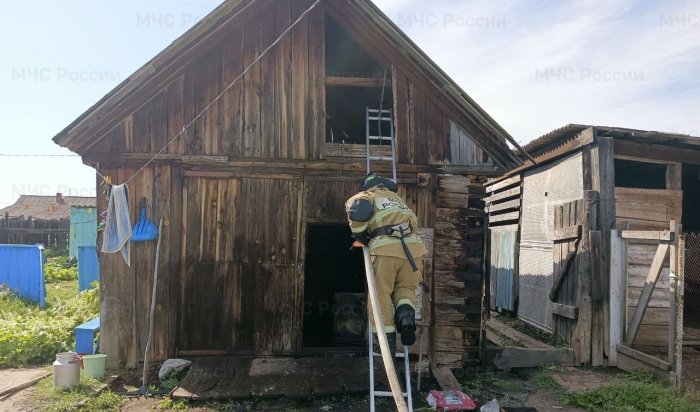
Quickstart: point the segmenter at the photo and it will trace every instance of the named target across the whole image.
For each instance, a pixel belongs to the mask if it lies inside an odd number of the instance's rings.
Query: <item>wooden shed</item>
[[[673,289],[682,283],[683,268],[697,267],[698,256],[685,256],[680,228],[688,232],[700,231],[700,219],[696,212],[700,206],[700,138],[686,135],[627,129],[571,124],[530,142],[523,149],[536,159],[536,164],[530,161],[488,184],[486,203],[489,229],[490,309],[513,312],[524,321],[559,336],[571,345],[577,364],[617,364],[621,342],[627,347],[648,346],[664,347],[670,351],[674,345],[674,322],[679,322],[682,336],[682,290]],[[660,368],[675,368],[664,354]],[[686,316],[694,313],[696,305],[687,305]],[[634,352],[622,367],[638,360]],[[685,271],[689,281],[697,274]]]
[[[426,276],[429,286],[423,309],[431,358],[436,364],[456,367],[477,362],[481,331],[483,284],[484,183],[521,163],[506,144],[513,139],[368,0],[228,0],[116,88],[55,137],[53,141],[81,155],[83,160],[118,185],[128,182],[133,220],[141,197],[147,197],[153,220],[164,219],[157,302],[154,359],[161,360],[177,354],[284,355],[292,356],[359,351],[361,330],[344,337],[337,312],[342,302],[361,297],[365,289],[361,252],[348,250],[351,243],[343,202],[357,190],[365,169],[366,108],[391,110],[396,137],[399,192],[417,213],[427,239],[433,235],[434,249]],[[136,365],[145,348],[155,244],[132,244],[130,268],[119,255],[101,255],[101,349],[113,361]],[[374,171],[390,174],[390,161],[375,162]],[[370,145],[373,155],[388,155],[389,145]],[[104,210],[105,200],[99,189],[98,212]]]

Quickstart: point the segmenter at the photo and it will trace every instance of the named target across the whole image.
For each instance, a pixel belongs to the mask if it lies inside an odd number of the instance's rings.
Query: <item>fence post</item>
[[[625,241],[621,237],[619,231],[615,230],[611,230],[610,251],[610,314],[608,360],[609,366],[617,366],[617,345],[621,343],[624,337],[623,332],[625,328],[626,306],[626,300],[627,296],[625,274]]]
[[[681,238],[681,225],[673,220],[670,225],[670,230],[674,237],[670,247],[669,302],[669,317],[668,362],[672,365],[672,369],[670,373],[670,381],[673,386],[680,387],[682,371],[682,362],[683,312],[683,279],[685,252],[684,242]]]

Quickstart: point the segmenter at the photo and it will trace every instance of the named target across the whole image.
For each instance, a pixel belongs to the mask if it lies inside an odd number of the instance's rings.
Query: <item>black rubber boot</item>
[[[396,354],[396,345],[397,337],[395,332],[386,334],[389,346],[392,359],[394,359]],[[378,335],[375,333],[373,333],[373,353],[381,354]]]
[[[404,304],[397,307],[395,311],[395,323],[397,328],[401,334],[401,341],[403,345],[410,346],[414,344],[416,340],[415,329],[416,329],[415,322],[415,312],[414,308],[407,304]]]

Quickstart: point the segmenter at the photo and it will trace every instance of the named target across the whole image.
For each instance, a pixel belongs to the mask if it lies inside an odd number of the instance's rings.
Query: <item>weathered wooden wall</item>
[[[485,191],[482,178],[471,176],[447,176],[438,176],[434,241],[435,253],[434,262],[433,301],[434,305],[433,318],[435,360],[438,364],[456,367],[463,364],[474,363],[478,358],[481,339],[481,320],[483,309],[483,260],[484,222],[483,199]]]

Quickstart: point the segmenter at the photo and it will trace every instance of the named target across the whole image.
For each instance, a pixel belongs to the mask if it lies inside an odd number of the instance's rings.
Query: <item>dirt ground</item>
[[[560,397],[562,391],[576,392],[595,388],[605,385],[613,379],[617,370],[604,368],[592,370],[571,368],[560,368],[547,371],[533,369],[504,372],[490,371],[474,371],[459,378],[464,387],[464,391],[484,404],[492,399],[497,399],[501,407],[529,407],[541,412],[582,412],[584,410],[565,406]],[[363,411],[369,409],[367,396],[342,397],[337,396],[301,400],[279,399],[256,400],[241,402],[224,402],[203,405],[191,404],[189,410],[202,411],[222,410],[237,411],[263,410],[268,411]],[[0,411],[33,411],[32,402],[33,388],[29,388],[0,403]],[[21,382],[46,372],[45,367],[36,369],[17,369],[0,371],[0,381],[2,386],[9,386],[11,382]],[[146,398],[128,399],[121,411],[142,412],[168,409],[160,409],[163,399]],[[425,399],[427,387],[424,387],[420,396],[415,398],[416,411],[426,407]],[[377,411],[390,411],[394,409],[388,400],[381,400],[378,404]]]
[[[47,373],[46,367],[36,367],[34,368],[28,368],[0,370],[0,393],[14,386],[36,378]],[[33,411],[30,401],[35,390],[34,386],[13,394],[0,402],[0,410],[5,411]]]

